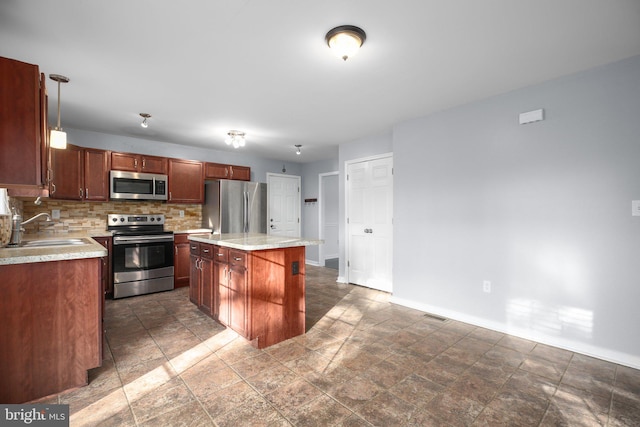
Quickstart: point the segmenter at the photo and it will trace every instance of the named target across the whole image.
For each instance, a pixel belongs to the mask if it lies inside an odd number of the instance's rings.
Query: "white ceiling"
[[[220,150],[234,150],[223,143],[227,130],[236,129],[247,132],[246,153],[279,160],[308,162],[337,156],[337,145],[390,129],[395,123],[603,64],[640,54],[640,0],[334,0],[312,1],[290,0],[55,0],[1,0],[0,5],[0,55],[40,65],[41,72],[67,75],[71,82],[62,86],[62,126]],[[331,54],[323,38],[330,28],[346,24],[361,26],[368,36],[359,54],[345,62]],[[57,85],[48,79],[50,124],[56,121]],[[147,130],[140,127],[139,112],[153,115]],[[302,156],[296,156],[294,144],[302,144]]]

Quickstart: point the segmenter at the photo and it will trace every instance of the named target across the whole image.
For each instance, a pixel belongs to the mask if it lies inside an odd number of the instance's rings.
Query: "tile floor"
[[[106,359],[103,366],[90,372],[90,385],[52,398],[48,402],[70,404],[71,426],[469,426],[640,426],[640,371],[451,320],[441,320],[387,302],[388,294],[336,282],[336,270],[307,266],[307,334],[262,350],[255,350],[244,340],[199,312],[188,300],[187,289],[106,302]]]

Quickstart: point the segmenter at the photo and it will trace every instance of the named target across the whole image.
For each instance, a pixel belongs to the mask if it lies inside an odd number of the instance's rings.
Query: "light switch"
[[[60,219],[60,210],[58,209],[53,209],[51,215],[52,219]]]
[[[640,200],[632,200],[632,216],[640,216]]]

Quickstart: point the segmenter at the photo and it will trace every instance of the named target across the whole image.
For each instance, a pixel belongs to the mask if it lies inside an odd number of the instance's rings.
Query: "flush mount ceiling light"
[[[365,41],[366,39],[366,33],[361,28],[350,25],[342,25],[332,29],[326,34],[325,39],[329,47],[337,53],[344,61],[356,54]]]
[[[141,127],[146,128],[148,128],[148,119],[152,117],[150,114],[146,113],[139,113],[139,114],[143,119],[143,121],[141,123]]]
[[[296,153],[297,155],[301,155],[301,149],[302,145],[298,144],[295,145],[295,146],[297,150]]]
[[[240,131],[235,130],[231,130],[227,133],[228,137],[224,140],[227,145],[233,145],[234,148],[244,147],[245,145],[245,133]]]
[[[57,126],[51,130],[50,135],[50,147],[60,149],[66,149],[67,143],[67,135],[62,129],[60,125],[60,83],[69,83],[69,78],[61,75],[55,74],[50,74],[49,78],[57,82],[58,84],[58,95]]]

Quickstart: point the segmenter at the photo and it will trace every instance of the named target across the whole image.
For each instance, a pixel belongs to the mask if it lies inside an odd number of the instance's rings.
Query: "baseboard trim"
[[[314,266],[320,266],[320,264],[316,261],[311,260],[307,259],[305,261],[306,264]]]
[[[392,303],[415,309],[450,319],[459,321],[525,339],[578,353],[636,369],[640,369],[640,357],[621,352],[587,344],[546,335],[533,333],[530,331],[514,328],[499,322],[495,322],[485,319],[431,305],[392,296],[389,301]]]

